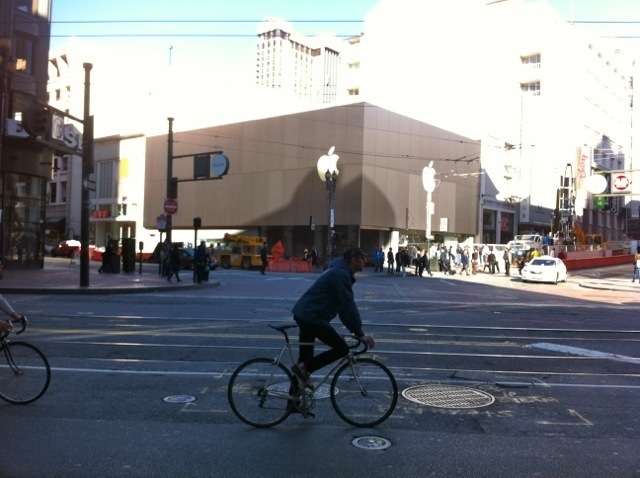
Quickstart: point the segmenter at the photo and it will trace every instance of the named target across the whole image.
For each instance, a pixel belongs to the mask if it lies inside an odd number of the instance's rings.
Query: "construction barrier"
[[[310,262],[305,260],[297,259],[291,259],[287,260],[283,259],[269,261],[267,271],[270,272],[285,272],[304,273],[308,273],[312,272],[312,267]]]
[[[593,268],[611,266],[628,264],[631,269],[635,256],[632,254],[627,254],[623,255],[619,255],[604,257],[583,258],[575,259],[562,259],[568,270],[575,270]]]

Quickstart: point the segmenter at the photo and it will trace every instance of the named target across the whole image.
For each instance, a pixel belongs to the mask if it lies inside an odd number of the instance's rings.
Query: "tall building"
[[[280,19],[274,18],[266,20],[259,25],[257,48],[256,82],[260,85],[294,95],[315,103],[334,103],[338,95],[340,60],[339,43],[335,37],[306,37],[293,31],[291,24]]]
[[[50,180],[47,184],[47,201],[45,241],[46,246],[53,247],[60,241],[66,239],[80,239],[81,225],[82,157],[80,153],[54,151]],[[49,105],[76,117],[82,117],[84,105],[84,71],[82,63],[77,60],[78,56],[65,52],[60,52],[50,55],[48,73],[48,88]],[[69,123],[66,127],[68,135],[76,138],[77,145],[82,145],[82,128]]]
[[[51,0],[3,0],[0,4],[0,218],[0,252],[7,268],[43,268],[45,224],[45,190],[52,166],[52,151],[48,142],[51,132],[51,116],[45,107],[47,99],[47,67],[50,31]]]

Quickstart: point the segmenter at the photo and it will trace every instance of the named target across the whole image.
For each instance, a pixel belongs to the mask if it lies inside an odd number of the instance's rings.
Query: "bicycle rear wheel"
[[[358,358],[351,362],[347,362],[335,373],[331,386],[331,400],[336,413],[346,422],[357,427],[373,427],[383,422],[392,414],[397,402],[398,391],[395,379],[386,366],[376,360],[368,358]]]
[[[273,359],[261,358],[256,358],[241,364],[231,376],[228,387],[228,398],[230,406],[237,417],[244,422],[255,427],[264,428],[274,426],[284,421],[291,412],[293,407],[292,395],[293,377],[283,364],[275,363]]]
[[[0,361],[0,399],[15,404],[28,404],[40,398],[48,388],[51,374],[49,364],[45,356],[33,345],[23,342],[8,342],[1,349],[7,362]]]

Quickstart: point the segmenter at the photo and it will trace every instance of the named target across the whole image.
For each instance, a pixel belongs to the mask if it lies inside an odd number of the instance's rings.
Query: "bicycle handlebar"
[[[17,323],[21,324],[21,328],[20,329],[16,331],[16,329],[4,331],[0,333],[0,337],[4,338],[8,336],[10,332],[15,332],[17,336],[18,335],[25,331],[27,327],[28,323],[28,322],[27,318],[23,315],[18,319],[13,319],[8,321],[12,324],[16,324]]]
[[[356,341],[354,345],[349,345],[349,348],[353,351],[354,355],[360,355],[366,353],[368,350],[368,346],[357,337],[354,335],[349,336],[349,337]],[[361,350],[357,350],[361,345],[364,348]]]
[[[23,314],[20,318],[20,319],[10,321],[14,324],[17,323],[21,323],[21,327],[19,331],[15,332],[17,336],[18,335],[25,331],[27,327],[28,323],[27,319]]]

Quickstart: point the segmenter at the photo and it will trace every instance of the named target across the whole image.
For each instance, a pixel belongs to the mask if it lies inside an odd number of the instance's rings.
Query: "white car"
[[[541,256],[531,260],[530,262],[526,264],[522,270],[522,278],[523,282],[545,282],[556,283],[560,281],[566,282],[568,275],[566,266],[561,259],[550,256]]]

